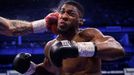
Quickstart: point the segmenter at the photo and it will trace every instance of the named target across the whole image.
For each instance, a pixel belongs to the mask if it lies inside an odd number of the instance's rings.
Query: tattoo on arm
[[[8,24],[7,19],[6,19],[2,17],[0,17],[0,32],[4,32],[3,31],[8,28]]]
[[[16,35],[15,36],[19,35],[23,35],[28,34],[33,32],[31,23],[29,22],[16,20],[12,20],[11,23],[11,28],[10,26],[12,33],[12,35]]]

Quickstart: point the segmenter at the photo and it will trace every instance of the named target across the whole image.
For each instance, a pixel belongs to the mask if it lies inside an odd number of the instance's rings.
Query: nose
[[[63,19],[65,21],[69,20],[68,19],[68,14],[66,13],[62,13],[61,15],[61,19]]]

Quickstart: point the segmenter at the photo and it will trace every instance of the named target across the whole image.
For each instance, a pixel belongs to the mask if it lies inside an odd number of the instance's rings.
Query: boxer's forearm
[[[51,72],[48,68],[47,70],[47,65],[46,67],[45,63],[41,63],[37,65],[35,72],[33,75],[55,75],[55,73]]]
[[[33,33],[32,25],[31,22],[22,21],[18,20],[9,20],[2,17],[0,17],[0,34],[2,34],[8,36],[15,36],[28,34]]]
[[[123,47],[121,46],[119,42],[118,42],[112,38],[110,38],[105,41],[98,43],[100,42],[96,43],[97,49],[97,54],[95,54],[99,57],[100,57],[105,60],[112,60],[117,59],[124,56],[125,55]]]
[[[33,33],[33,29],[32,24],[31,22],[22,21],[16,20],[11,20],[10,28],[12,33],[10,33],[14,36],[20,35],[24,35],[28,34]]]

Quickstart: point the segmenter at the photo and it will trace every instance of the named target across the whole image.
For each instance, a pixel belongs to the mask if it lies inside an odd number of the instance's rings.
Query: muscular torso
[[[68,58],[63,60],[63,65],[61,69],[61,71],[62,75],[101,75],[101,66],[100,66],[101,64],[101,60],[99,58],[91,57],[93,58],[89,58],[85,57],[87,58],[83,57],[78,57],[76,58]],[[78,42],[86,42],[93,41],[92,39],[92,35],[91,37],[87,36],[85,32],[84,31],[80,31],[79,33],[74,36],[72,40]],[[58,38],[54,40],[51,42],[51,46],[55,41],[58,41],[63,40]],[[49,51],[46,51],[46,54],[48,54],[47,52]]]

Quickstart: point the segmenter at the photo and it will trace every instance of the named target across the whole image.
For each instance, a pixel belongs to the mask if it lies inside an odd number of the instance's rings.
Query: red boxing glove
[[[57,26],[58,22],[59,14],[58,12],[56,12],[48,14],[45,18],[46,24],[47,29],[51,31],[52,33],[57,34]]]

